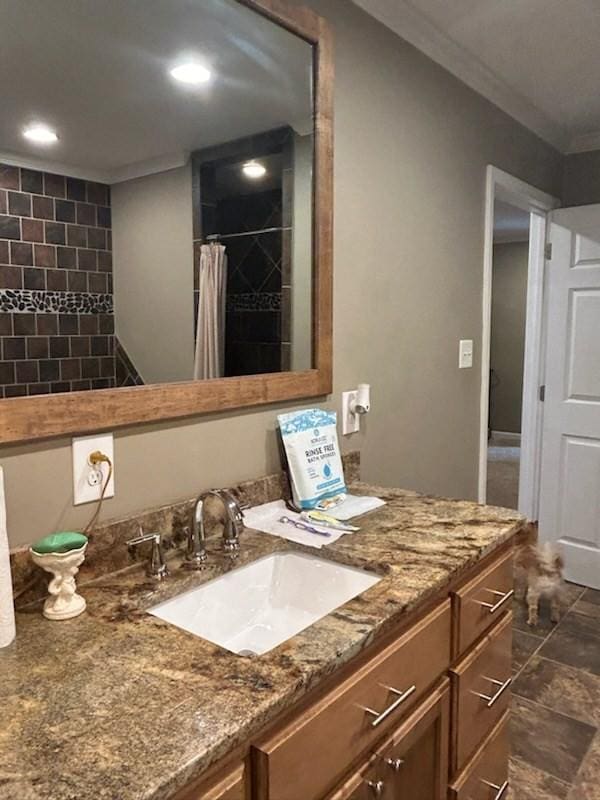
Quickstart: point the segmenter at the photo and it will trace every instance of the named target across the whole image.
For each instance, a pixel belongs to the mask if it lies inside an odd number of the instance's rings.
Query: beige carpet
[[[494,434],[488,446],[487,504],[514,509],[518,508],[518,488],[519,482],[520,448],[514,439]]]

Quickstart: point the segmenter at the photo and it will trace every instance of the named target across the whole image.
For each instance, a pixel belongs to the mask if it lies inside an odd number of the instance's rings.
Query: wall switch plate
[[[466,368],[471,368],[473,365],[473,340],[460,340],[459,345],[459,368],[463,369]]]
[[[350,409],[351,409],[356,401],[358,393],[357,390],[342,392],[342,431],[343,435],[347,435],[356,432],[360,431],[360,414],[353,414]]]
[[[104,494],[105,498],[114,497],[114,448],[113,433],[103,434],[73,438],[72,443],[73,471],[73,483],[74,505],[78,505],[98,501],[108,474],[109,466],[105,463],[92,466],[89,462],[89,455],[95,451],[99,451],[109,457],[113,465],[113,469],[110,481]]]

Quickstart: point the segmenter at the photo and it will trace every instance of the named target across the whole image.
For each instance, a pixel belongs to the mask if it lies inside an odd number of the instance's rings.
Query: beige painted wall
[[[521,432],[521,424],[527,283],[529,244],[525,242],[497,244],[493,248],[492,314],[490,363],[499,382],[492,390],[491,426],[495,431]]]
[[[146,383],[186,380],[193,378],[194,344],[193,311],[193,252],[191,163],[181,167],[117,184],[111,187],[113,234],[113,261],[116,334]]]
[[[568,207],[582,205],[600,203],[600,149],[588,152],[569,154],[564,158],[563,187],[563,205]]]
[[[334,375],[333,405],[339,409],[340,393],[362,381],[372,383],[372,410],[360,434],[343,444],[345,448],[362,448],[364,475],[368,480],[461,497],[475,497],[477,481],[484,188],[486,163],[491,163],[547,191],[559,194],[562,161],[555,151],[346,0],[316,0],[311,4],[333,22],[336,37]],[[200,418],[191,421],[134,428],[119,432],[116,438],[116,498],[107,502],[103,514],[107,518],[187,496],[210,485],[224,485],[270,471],[278,465],[275,431],[276,406],[260,410]],[[13,544],[29,541],[55,528],[83,524],[92,508],[72,508],[69,439],[4,449],[0,454],[6,472],[10,534]],[[472,370],[457,370],[459,338],[475,339],[475,362]]]

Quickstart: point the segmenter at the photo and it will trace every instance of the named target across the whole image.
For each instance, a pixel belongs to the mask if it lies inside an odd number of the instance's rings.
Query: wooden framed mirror
[[[325,22],[312,11],[269,0],[105,0],[97,12],[62,0],[9,1],[0,12],[5,38],[0,139],[0,442],[14,442],[177,418],[328,394],[332,387],[333,64],[331,34]]]

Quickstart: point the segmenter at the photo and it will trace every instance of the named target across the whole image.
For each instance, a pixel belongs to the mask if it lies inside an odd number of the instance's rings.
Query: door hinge
[[[540,402],[544,402],[545,400],[545,394],[546,386],[542,384],[539,388],[539,398]]]
[[[546,260],[551,260],[552,258],[552,253],[553,249],[551,241],[545,244],[545,249],[544,251]]]

